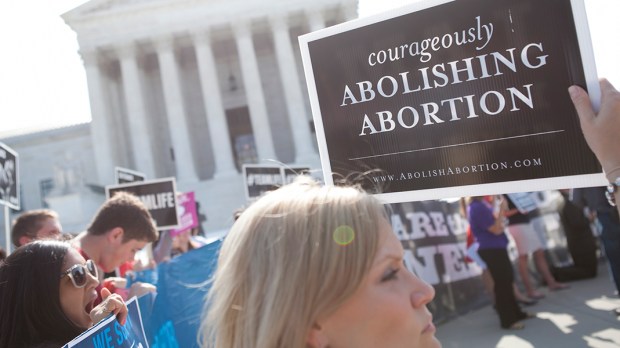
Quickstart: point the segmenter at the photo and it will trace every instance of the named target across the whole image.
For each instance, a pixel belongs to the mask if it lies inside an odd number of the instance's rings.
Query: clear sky
[[[0,0],[0,44],[2,48],[0,55],[0,134],[14,130],[44,128],[86,122],[90,121],[90,111],[85,74],[81,60],[77,53],[78,47],[75,34],[60,17],[61,14],[87,1],[85,0]],[[605,76],[620,89],[620,46],[617,39],[620,35],[620,0],[585,0],[588,13],[591,32],[599,76]],[[365,16],[417,0],[360,0],[360,16]]]

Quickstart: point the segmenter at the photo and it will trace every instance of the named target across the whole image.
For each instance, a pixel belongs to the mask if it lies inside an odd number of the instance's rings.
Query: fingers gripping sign
[[[579,117],[584,136],[588,144],[599,160],[606,174],[607,178],[611,181],[620,175],[620,157],[616,155],[620,145],[620,94],[606,79],[602,79],[600,83],[602,96],[600,110],[597,114],[592,106],[587,92],[578,86],[570,86],[569,93]]]
[[[112,312],[117,318],[121,325],[125,324],[127,317],[128,310],[126,305],[119,294],[113,294],[106,288],[101,289],[101,296],[103,300],[100,304],[95,307],[90,313],[91,320],[96,323],[105,318]]]

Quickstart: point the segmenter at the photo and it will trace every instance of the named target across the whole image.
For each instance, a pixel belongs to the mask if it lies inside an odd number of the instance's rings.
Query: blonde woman
[[[377,200],[353,187],[322,187],[305,177],[296,182],[266,195],[243,212],[224,241],[203,317],[200,336],[202,347],[234,348],[349,347],[440,347],[430,313],[425,306],[434,298],[434,289],[404,268],[402,246],[390,227],[385,210]]]

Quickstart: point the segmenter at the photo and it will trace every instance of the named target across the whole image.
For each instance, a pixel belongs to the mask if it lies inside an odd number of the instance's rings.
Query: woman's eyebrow
[[[389,254],[382,255],[379,257],[375,263],[375,265],[381,264],[387,261],[391,260],[399,262],[402,262],[403,260],[403,256],[402,254],[392,253],[387,253]]]

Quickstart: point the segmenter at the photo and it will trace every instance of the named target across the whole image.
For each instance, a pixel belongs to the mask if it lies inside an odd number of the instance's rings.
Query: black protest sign
[[[176,184],[174,178],[161,179],[132,183],[108,186],[106,188],[106,197],[111,198],[115,193],[124,191],[135,195],[144,203],[156,223],[158,229],[163,230],[177,228],[179,224],[177,213]]]
[[[311,168],[307,167],[285,167],[287,168],[282,168],[283,174],[283,180],[284,184],[288,184],[292,183],[295,179],[297,177],[301,175],[308,175]]]
[[[246,191],[246,198],[249,200],[253,200],[258,198],[265,193],[277,189],[283,185],[283,177],[280,165],[279,166],[249,165],[243,165],[243,174]]]
[[[532,0],[469,0],[465,1],[429,1],[384,14],[347,23],[302,36],[300,40],[321,155],[326,183],[333,184],[333,177],[348,177],[352,174],[368,172],[369,181],[382,187],[383,199],[393,202],[597,185],[604,183],[600,166],[582,136],[577,115],[567,92],[569,86],[575,84],[587,87],[595,100],[600,96],[582,1]]]
[[[466,236],[468,224],[466,217],[462,216],[459,202],[435,201],[410,202],[390,205],[390,219],[394,232],[400,240],[404,251],[403,262],[408,269],[433,287],[436,293],[435,299],[429,306],[434,318],[440,320],[475,308],[488,299],[484,292],[480,278],[482,271],[479,266],[473,263],[467,263],[465,259],[467,247]]]
[[[14,209],[20,210],[19,189],[18,156],[16,152],[6,145],[0,142],[0,204],[4,204]]]
[[[119,184],[138,182],[146,180],[146,175],[143,173],[124,168],[116,167],[115,172],[116,183]]]

